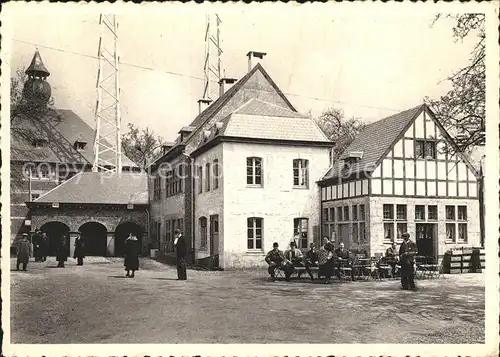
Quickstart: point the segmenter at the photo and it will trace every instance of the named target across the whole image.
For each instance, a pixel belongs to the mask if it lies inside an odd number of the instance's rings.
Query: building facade
[[[337,244],[342,241],[351,249],[365,250],[371,254],[382,253],[394,242],[398,244],[402,242],[401,234],[407,231],[416,243],[420,255],[433,257],[437,261],[449,249],[463,246],[480,247],[479,198],[477,173],[466,157],[457,152],[453,141],[428,107],[421,105],[366,126],[349,147],[319,183],[321,190],[322,234],[332,238]]]
[[[331,143],[312,119],[299,114],[260,64],[256,64],[238,81],[221,79],[221,96],[203,110],[204,101],[200,101],[200,113],[189,126],[182,128],[174,146],[151,167],[150,190],[152,226],[156,227],[151,235],[164,257],[172,254],[173,231],[179,227],[189,240],[194,260],[225,269],[265,265],[264,258],[266,252],[272,248],[272,242],[278,242],[284,249],[295,237],[301,248],[306,249],[309,242],[319,239],[319,193],[316,183],[328,169]],[[234,83],[230,88],[227,83]]]

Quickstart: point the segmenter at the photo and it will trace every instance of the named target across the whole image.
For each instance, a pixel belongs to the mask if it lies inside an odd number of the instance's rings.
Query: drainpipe
[[[145,209],[147,216],[146,226],[146,230],[148,237],[148,241],[150,241],[150,213],[148,209],[148,208]]]

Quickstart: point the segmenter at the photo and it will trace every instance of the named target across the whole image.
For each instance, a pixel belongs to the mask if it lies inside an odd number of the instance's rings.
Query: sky
[[[355,116],[366,122],[371,122],[420,104],[425,96],[438,97],[445,94],[450,87],[442,80],[468,62],[475,39],[471,38],[463,42],[455,42],[452,36],[453,20],[444,19],[431,26],[435,14],[427,12],[407,12],[396,15],[386,12],[340,13],[321,11],[267,11],[265,7],[228,7],[218,12],[221,19],[222,59],[226,77],[241,78],[248,70],[247,51],[267,52],[261,63],[299,112],[319,115],[330,106],[343,109],[347,117]],[[202,97],[205,20],[205,11],[190,11],[187,6],[183,11],[155,11],[118,14],[119,40],[122,132],[128,123],[151,129],[168,141],[173,141],[181,127],[189,124],[198,112],[197,100]],[[57,108],[72,110],[93,126],[97,94],[96,85],[98,62],[96,58],[99,35],[99,11],[66,12],[63,16],[60,12],[37,11],[12,11],[11,55],[10,62],[12,75],[19,68],[28,66],[37,47],[50,74],[49,80]]]

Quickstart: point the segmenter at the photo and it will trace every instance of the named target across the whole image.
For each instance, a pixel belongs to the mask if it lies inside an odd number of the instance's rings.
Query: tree
[[[332,140],[334,146],[332,152],[332,162],[336,161],[352,142],[358,133],[364,128],[365,124],[361,122],[358,118],[352,117],[346,120],[343,110],[332,107],[325,110],[317,120],[317,123],[329,139]]]
[[[122,149],[124,154],[140,167],[144,169],[159,156],[161,147],[165,143],[164,139],[159,136],[155,136],[155,133],[147,128],[142,130],[130,122],[128,125],[128,132],[122,135]]]
[[[458,147],[458,151],[470,153],[476,146],[484,146],[485,142],[485,26],[485,15],[468,13],[460,15],[446,15],[445,18],[452,18],[456,21],[453,30],[453,36],[456,41],[462,40],[471,35],[477,35],[477,41],[470,55],[470,60],[467,66],[455,72],[445,80],[451,84],[451,89],[444,96],[435,100],[425,97],[425,102],[429,105],[439,120],[453,137]],[[444,16],[440,14],[436,16],[434,22]]]

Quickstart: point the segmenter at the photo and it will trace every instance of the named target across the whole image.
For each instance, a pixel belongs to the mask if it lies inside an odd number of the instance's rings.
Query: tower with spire
[[[29,105],[46,106],[51,96],[51,87],[47,79],[50,73],[45,66],[38,50],[36,50],[30,65],[25,72],[28,77],[24,85],[23,91],[23,95]]]

